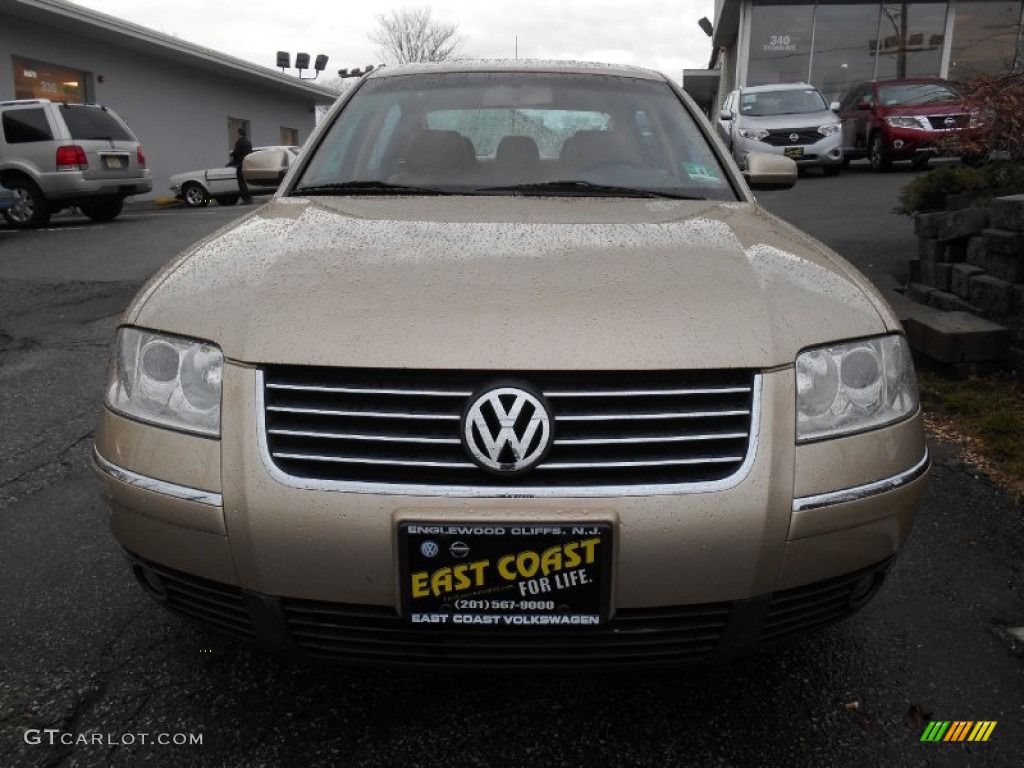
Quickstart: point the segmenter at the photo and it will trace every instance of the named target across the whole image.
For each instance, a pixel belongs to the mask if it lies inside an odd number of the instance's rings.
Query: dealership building
[[[153,191],[148,197],[166,197],[172,173],[225,165],[239,127],[246,128],[253,145],[302,144],[315,126],[317,108],[332,103],[336,95],[315,83],[250,63],[62,0],[1,0],[0,5],[0,100],[47,98],[56,101],[99,103],[116,111],[139,137],[153,176]]]
[[[730,90],[742,86],[804,81],[819,87],[829,101],[836,100],[852,86],[861,81],[914,76],[935,76],[962,81],[977,73],[998,73],[1024,65],[1024,43],[1022,39],[1023,0],[942,0],[935,2],[900,2],[813,0],[717,0],[712,32],[713,53],[709,71],[684,73],[686,88],[710,109],[717,108]]]

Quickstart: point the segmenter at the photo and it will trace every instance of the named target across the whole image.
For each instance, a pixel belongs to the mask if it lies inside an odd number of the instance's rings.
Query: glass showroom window
[[[943,0],[932,2],[841,3],[822,0],[802,4],[782,3],[778,0],[755,0],[751,13],[747,85],[804,80],[816,85],[830,101],[838,99],[852,85],[866,80],[916,76],[939,76],[942,71],[948,4]],[[1012,59],[1016,43],[1015,31],[1020,29],[1021,0],[998,2],[978,0],[960,0],[956,22],[967,21],[967,29],[957,34],[966,68],[968,57],[989,71],[1000,71],[984,60]]]
[[[947,10],[947,3],[905,3],[882,3],[876,47],[878,60],[876,74],[878,80],[918,76],[935,76],[940,75]]]
[[[949,73],[950,79],[962,80],[980,72],[997,73],[1012,70],[1019,62],[1019,40],[1022,21],[1022,2],[1018,0],[1011,2],[987,0],[960,0],[957,6]]]
[[[813,5],[772,5],[756,1],[751,16],[747,85],[807,81],[809,77],[814,11]]]
[[[875,69],[875,42],[878,36],[879,4],[862,4],[818,5],[815,15],[815,43],[810,82],[817,86],[829,102],[838,100],[856,83],[873,80]]]

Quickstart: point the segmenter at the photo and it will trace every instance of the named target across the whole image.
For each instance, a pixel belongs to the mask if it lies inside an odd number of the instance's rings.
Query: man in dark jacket
[[[246,135],[245,128],[238,128],[238,138],[231,153],[231,163],[236,169],[236,176],[242,203],[247,204],[252,203],[252,198],[242,173],[242,162],[245,156],[252,152],[252,146]]]

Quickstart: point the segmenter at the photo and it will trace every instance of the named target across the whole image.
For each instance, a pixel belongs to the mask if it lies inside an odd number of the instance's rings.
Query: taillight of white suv
[[[76,171],[88,169],[88,160],[85,151],[81,146],[75,145],[57,147],[56,153],[56,165],[58,171]]]

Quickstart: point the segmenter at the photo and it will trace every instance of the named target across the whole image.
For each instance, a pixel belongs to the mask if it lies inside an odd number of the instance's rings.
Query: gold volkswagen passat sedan
[[[633,68],[515,61],[391,67],[373,72],[345,94],[312,136],[271,202],[190,248],[156,275],[128,308],[118,332],[93,455],[114,530],[142,587],[176,614],[236,637],[317,659],[419,665],[494,666],[640,665],[718,659],[841,619],[869,601],[909,532],[929,466],[910,351],[894,314],[870,283],[842,258],[757,206],[750,187],[794,184],[795,168],[787,158],[751,155],[744,179],[688,96],[661,74]],[[246,162],[253,178],[285,167],[271,151]]]

